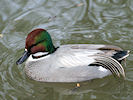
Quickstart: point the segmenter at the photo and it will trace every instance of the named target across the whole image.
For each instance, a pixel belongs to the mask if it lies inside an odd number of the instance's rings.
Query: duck
[[[113,75],[119,78],[121,77],[125,78],[125,73],[124,69],[121,64],[122,61],[126,59],[129,54],[129,51],[123,50],[120,47],[112,45],[96,44],[70,44],[62,45],[58,47],[55,47],[52,41],[50,34],[44,29],[38,28],[39,29],[35,29],[27,35],[24,52],[22,56],[16,63],[17,65],[21,64],[25,61],[25,66],[24,70],[27,76],[32,79],[36,81],[45,82],[79,82],[88,81],[94,79],[102,78],[108,76]]]

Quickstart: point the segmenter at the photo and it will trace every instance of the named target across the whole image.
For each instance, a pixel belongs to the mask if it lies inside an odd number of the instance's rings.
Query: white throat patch
[[[32,55],[36,57],[38,56],[41,56],[46,55],[49,53],[47,52],[39,52]]]

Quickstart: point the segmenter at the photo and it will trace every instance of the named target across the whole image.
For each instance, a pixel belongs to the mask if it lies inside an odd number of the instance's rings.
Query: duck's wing
[[[121,74],[124,78],[125,77],[125,73],[123,68],[121,64],[118,61],[123,59],[128,56],[128,51],[124,51],[120,48],[116,46],[108,45],[100,45],[84,44],[76,44],[72,45],[65,45],[60,48],[64,48],[64,50],[61,49],[60,55],[59,59],[56,59],[56,63],[55,65],[63,68],[71,68],[75,67],[76,68],[80,66],[101,66],[109,70],[114,74],[120,77]],[[56,57],[58,58],[57,55]]]
[[[66,67],[62,67],[55,69],[53,69],[55,70],[51,72],[53,72],[52,75],[54,78],[52,79],[56,79],[62,82],[77,82],[89,80],[97,78],[102,78],[106,76],[111,74],[111,73],[116,76],[120,77],[121,76],[125,77],[125,73],[123,68],[119,62],[114,59],[113,58],[100,55],[90,55],[89,57],[88,55],[88,60],[85,59],[81,57],[81,59],[77,58],[69,59],[71,58],[67,59],[61,58],[64,60],[59,63]],[[89,61],[91,62],[88,62]],[[78,63],[75,63],[76,62]],[[65,66],[66,65],[68,66]],[[74,66],[75,65],[77,66]],[[58,78],[59,77],[61,78]]]
[[[128,55],[129,57],[129,50],[125,51],[120,48],[120,47],[112,45],[108,45],[96,44],[98,45],[90,44],[73,44],[69,45],[65,45],[71,48],[72,49],[78,49],[85,50],[83,49],[90,50],[98,50],[103,52],[101,54],[108,56],[109,56],[120,62],[126,58]]]
[[[111,71],[113,75],[115,75],[119,77],[120,77],[121,74],[124,78],[125,77],[125,73],[123,68],[121,64],[116,60],[114,58],[103,55],[93,55],[93,58],[96,60],[92,63],[88,65],[91,66],[102,66],[102,67],[107,69]]]

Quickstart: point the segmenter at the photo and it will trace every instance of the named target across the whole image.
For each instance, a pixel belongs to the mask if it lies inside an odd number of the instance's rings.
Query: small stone
[[[77,83],[77,87],[80,87],[80,85],[81,84]]]
[[[0,34],[0,37],[3,38],[3,34]]]

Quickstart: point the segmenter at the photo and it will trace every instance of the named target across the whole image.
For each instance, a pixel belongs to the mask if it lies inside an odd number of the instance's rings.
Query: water
[[[0,3],[0,51],[0,100],[55,100],[131,100],[133,97],[133,72],[132,64],[133,56],[132,52],[133,48],[132,46],[133,40],[133,1],[131,0],[1,0]],[[52,37],[54,44],[57,46],[64,44],[88,43],[101,44],[111,44],[119,46],[124,49],[131,51],[130,55],[127,59],[127,65],[128,66],[124,67],[126,74],[126,80],[120,79],[121,80],[116,79],[112,76],[106,77],[102,79],[97,79],[86,82],[81,83],[81,88],[74,91],[71,90],[77,85],[74,83],[68,83],[70,84],[62,83],[42,83],[34,81],[30,79],[25,75],[24,68],[24,64],[17,66],[16,62],[23,52],[25,44],[25,39],[28,33],[35,28],[42,28],[47,29]]]

